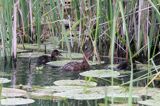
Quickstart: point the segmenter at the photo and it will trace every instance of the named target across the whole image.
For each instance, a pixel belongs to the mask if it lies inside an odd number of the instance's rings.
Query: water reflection
[[[51,67],[47,65],[46,64],[42,70],[36,70],[36,59],[34,58],[35,59],[29,58],[31,59],[25,58],[18,58],[16,64],[12,64],[12,66],[6,65],[8,64],[3,64],[3,61],[2,63],[3,67],[1,67],[4,72],[8,72],[11,73],[11,77],[9,79],[13,80],[12,81],[10,85],[8,85],[15,88],[18,85],[22,84],[23,85],[27,85],[28,90],[35,85],[42,86],[52,86],[54,81],[64,79],[75,79],[79,78],[79,74],[77,73],[67,72],[63,72],[57,67]],[[62,105],[64,106],[71,105],[69,106],[76,105],[74,101],[73,100],[69,101],[64,100],[66,101],[61,102],[50,100],[44,100],[36,99],[36,102],[28,106],[58,106]],[[78,105],[80,106],[85,106],[84,104],[82,105],[79,101]]]

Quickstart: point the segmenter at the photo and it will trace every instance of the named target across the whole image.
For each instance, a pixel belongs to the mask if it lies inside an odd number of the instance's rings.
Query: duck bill
[[[62,56],[64,56],[60,53],[57,55]]]

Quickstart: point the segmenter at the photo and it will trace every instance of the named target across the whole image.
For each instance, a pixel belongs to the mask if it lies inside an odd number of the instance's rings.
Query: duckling
[[[123,70],[130,70],[131,69],[131,65],[130,62],[126,61],[122,61],[124,62],[121,62],[117,65],[119,66],[113,67],[113,70],[118,70],[116,71]],[[133,68],[136,68],[136,64],[133,60]],[[110,69],[112,68],[108,66],[104,66],[105,69]]]
[[[126,70],[130,68],[130,63],[126,61],[122,62],[115,68],[118,70]]]
[[[61,70],[66,71],[80,71],[84,70],[82,71],[86,70],[90,68],[90,66],[87,60],[89,59],[89,56],[90,58],[92,54],[91,51],[86,51],[84,54],[84,56],[82,62],[78,62],[74,61],[75,62],[70,62],[66,64],[62,67],[61,66]]]
[[[38,57],[37,62],[38,67],[39,66],[45,64],[50,61],[56,61],[57,60],[57,56],[61,56],[60,52],[56,49],[52,51],[51,56],[45,55],[41,55],[43,56]]]
[[[131,68],[131,63],[129,61],[125,61],[120,63],[119,64],[116,68],[118,70],[130,70]],[[136,63],[140,63],[137,61],[133,60],[133,68],[136,69]]]

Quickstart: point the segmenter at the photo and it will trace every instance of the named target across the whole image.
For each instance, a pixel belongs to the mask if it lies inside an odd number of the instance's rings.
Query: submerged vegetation
[[[63,49],[61,58],[68,62],[72,61],[66,59],[72,59],[77,62],[75,59],[79,59],[83,58],[83,55],[77,53],[84,53],[85,48],[93,50],[93,57],[87,57],[88,61],[84,55],[84,60],[89,64],[91,59],[99,65],[103,61],[105,65],[110,64],[112,65],[107,67],[108,73],[104,67],[100,70],[98,69],[85,72],[80,75],[87,74],[88,79],[93,79],[90,77],[100,77],[107,76],[111,77],[111,84],[112,86],[116,85],[114,76],[118,76],[124,68],[128,69],[127,76],[128,80],[119,84],[121,85],[129,87],[127,96],[128,106],[131,106],[133,102],[134,85],[135,82],[139,82],[145,80],[144,89],[148,87],[157,87],[155,81],[159,83],[160,45],[160,0],[0,0],[0,60],[5,60],[3,64],[9,64],[10,61],[17,62],[17,57],[23,57],[22,53],[17,55],[19,49],[25,49],[33,51],[45,51],[45,53],[51,52],[54,49]],[[63,66],[65,62],[58,61],[47,63],[53,65]],[[115,71],[114,65],[122,62],[125,63],[117,66],[119,70]],[[23,53],[30,59],[32,59],[31,53]],[[114,97],[110,97],[112,106],[114,102]],[[32,57],[37,57],[42,54],[38,53]],[[31,68],[29,65],[29,72],[32,73]],[[143,104],[147,102],[141,101],[139,103]],[[108,75],[101,75],[106,73]],[[66,50],[68,54],[66,55]]]

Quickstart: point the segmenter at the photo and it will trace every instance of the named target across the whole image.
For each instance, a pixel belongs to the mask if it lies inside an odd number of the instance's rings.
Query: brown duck
[[[61,66],[61,70],[66,71],[82,71],[86,70],[90,68],[90,66],[87,60],[90,59],[88,58],[92,56],[92,55],[91,51],[86,51],[85,50],[84,55],[82,62],[78,62],[74,61],[75,62],[70,62],[66,64],[62,67]]]
[[[45,55],[43,55],[39,57],[38,56],[37,63],[38,66],[41,65],[45,64],[50,61],[56,61],[57,60],[57,56],[61,56],[61,53],[56,49],[52,51],[51,56]]]

